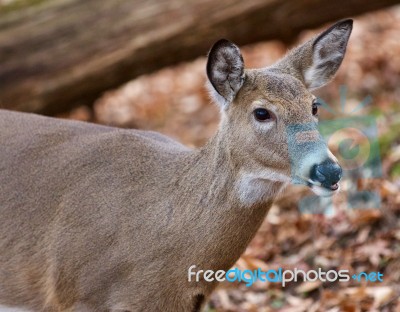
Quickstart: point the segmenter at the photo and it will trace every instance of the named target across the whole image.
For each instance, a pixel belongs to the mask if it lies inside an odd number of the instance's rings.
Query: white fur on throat
[[[248,173],[244,172],[240,174],[239,178],[236,184],[236,190],[238,194],[239,199],[242,204],[246,206],[251,206],[258,203],[265,202],[269,200],[273,199],[278,196],[281,191],[291,182],[291,178],[284,174],[266,168],[258,173]]]

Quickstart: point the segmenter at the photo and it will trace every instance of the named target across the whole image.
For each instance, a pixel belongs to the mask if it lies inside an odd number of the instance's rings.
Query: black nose
[[[321,187],[322,186],[329,189],[336,190],[338,187],[337,183],[338,183],[342,176],[342,168],[335,162],[329,159],[328,159],[320,164],[313,166],[311,170],[310,175],[311,180],[321,183]]]

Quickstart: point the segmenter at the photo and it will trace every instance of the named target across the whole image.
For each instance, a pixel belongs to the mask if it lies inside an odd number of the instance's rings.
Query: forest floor
[[[213,294],[205,311],[282,311],[289,312],[312,311],[400,311],[400,73],[400,6],[364,15],[355,19],[354,28],[343,64],[333,82],[315,93],[336,112],[323,111],[320,120],[327,120],[373,116],[378,132],[380,161],[378,173],[367,179],[361,178],[344,180],[341,194],[326,211],[312,214],[299,210],[299,202],[306,196],[310,196],[310,192],[298,186],[291,187],[273,206],[256,236],[236,265],[240,269],[252,269],[260,268],[265,271],[276,268],[311,270],[348,270],[352,273],[369,272],[383,272],[383,282],[369,282],[353,280],[346,282],[290,282],[284,288],[278,283],[255,282],[250,288],[243,283],[222,283]],[[212,136],[217,127],[219,119],[218,109],[211,102],[205,89],[205,56],[192,62],[164,69],[153,74],[141,77],[116,90],[108,92],[96,102],[93,110],[81,107],[61,117],[93,121],[116,126],[156,130],[173,137],[192,147],[201,146]],[[244,59],[247,67],[261,67],[271,64],[284,54],[290,47],[276,41],[271,41],[243,47]],[[372,208],[366,204],[355,209],[349,209],[349,195],[354,189],[374,191],[380,194],[381,203]],[[295,45],[302,43],[320,30],[302,33]],[[369,98],[373,101],[354,114],[349,113],[361,102]],[[334,152],[338,147],[332,146]]]

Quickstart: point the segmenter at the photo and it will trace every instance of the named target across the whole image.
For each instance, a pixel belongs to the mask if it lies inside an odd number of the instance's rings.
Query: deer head
[[[352,30],[352,20],[348,19],[339,22],[317,36],[293,50],[289,54],[272,66],[259,69],[246,69],[239,49],[235,44],[223,39],[214,44],[208,55],[207,72],[211,95],[218,104],[222,115],[220,130],[230,149],[231,158],[241,170],[242,179],[238,187],[243,201],[251,202],[257,199],[257,189],[263,187],[263,181],[270,181],[299,183],[307,185],[318,195],[327,196],[334,194],[339,188],[338,183],[342,175],[342,170],[336,159],[318,133],[318,101],[311,91],[323,86],[330,81],[338,69],[344,57],[348,40]]]

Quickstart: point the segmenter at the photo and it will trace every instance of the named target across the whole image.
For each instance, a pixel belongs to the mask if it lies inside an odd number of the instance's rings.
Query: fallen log
[[[288,42],[294,39],[301,30],[319,26],[324,23],[378,9],[398,3],[400,0],[349,0],[345,2],[326,0],[219,0],[171,0],[167,1],[147,0],[117,0],[109,1],[87,0],[28,1],[14,10],[0,4],[0,107],[51,115],[65,111],[77,105],[89,105],[105,91],[116,87],[133,78],[179,62],[186,61],[205,54],[214,41],[224,37],[243,45],[263,40],[278,39]]]

